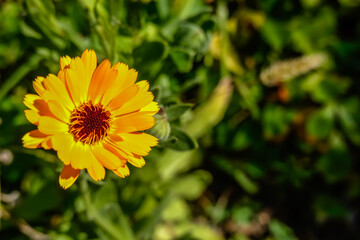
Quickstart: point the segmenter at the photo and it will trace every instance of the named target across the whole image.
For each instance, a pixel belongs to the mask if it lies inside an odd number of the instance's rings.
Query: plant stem
[[[90,194],[87,181],[87,178],[83,175],[80,182],[80,189],[82,193],[85,203],[87,211],[88,219],[94,221],[94,223],[110,236],[111,236],[112,239],[118,240],[122,240],[126,239],[116,226],[114,226],[112,222],[105,218],[100,214],[92,203],[91,201]]]

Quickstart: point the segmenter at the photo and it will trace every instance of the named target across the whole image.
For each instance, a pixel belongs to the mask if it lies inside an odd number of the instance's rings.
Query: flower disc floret
[[[72,112],[70,118],[69,131],[74,137],[74,141],[79,141],[85,144],[92,144],[96,143],[102,139],[107,136],[110,125],[109,123],[111,114],[108,110],[104,109],[102,105],[100,104],[93,105],[92,101],[81,105]]]

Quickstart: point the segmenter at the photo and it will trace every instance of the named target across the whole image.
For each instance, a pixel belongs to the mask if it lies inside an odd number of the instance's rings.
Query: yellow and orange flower
[[[136,83],[137,73],[135,69],[129,69],[126,64],[118,63],[111,67],[109,60],[105,60],[98,66],[95,52],[91,50],[85,50],[81,57],[72,58],[65,56],[60,59],[60,70],[57,76],[50,73],[47,77],[37,77],[33,83],[34,88],[39,95],[27,94],[24,99],[24,103],[29,109],[25,111],[26,118],[33,124],[37,125],[37,129],[26,134],[22,139],[24,147],[35,148],[54,149],[57,153],[59,158],[65,165],[60,175],[59,180],[61,186],[66,189],[74,183],[82,169],[86,169],[90,176],[96,181],[104,179],[105,175],[104,167],[111,170],[121,178],[129,175],[128,162],[137,167],[142,167],[145,163],[143,156],[147,155],[153,146],[157,145],[157,138],[141,131],[151,128],[154,124],[154,115],[158,110],[158,104],[153,101],[153,94],[148,91],[149,85],[147,81],[140,81]]]

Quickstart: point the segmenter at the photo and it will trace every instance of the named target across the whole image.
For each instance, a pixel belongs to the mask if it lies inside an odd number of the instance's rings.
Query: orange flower
[[[72,58],[65,56],[60,59],[60,70],[57,76],[50,74],[46,77],[37,77],[33,83],[34,88],[39,95],[27,94],[24,99],[24,103],[29,109],[25,111],[26,118],[39,128],[28,133],[22,138],[24,147],[33,148],[55,149],[60,160],[65,164],[59,178],[60,185],[65,189],[69,188],[76,180],[81,170],[85,169],[95,181],[104,179],[105,175],[104,167],[111,170],[120,177],[129,176],[128,162],[137,167],[142,167],[145,163],[143,156],[147,155],[153,146],[157,144],[157,138],[140,131],[151,128],[154,124],[154,115],[159,109],[157,103],[153,101],[153,94],[148,91],[149,85],[147,81],[142,81],[135,83],[137,76],[136,70],[128,68],[127,64],[117,63],[111,67],[109,60],[105,60],[98,66],[95,52],[91,50],[85,50],[81,57]]]

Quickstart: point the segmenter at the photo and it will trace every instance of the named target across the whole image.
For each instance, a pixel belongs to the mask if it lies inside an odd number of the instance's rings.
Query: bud
[[[160,108],[159,112],[155,115],[154,116],[155,120],[155,124],[149,131],[149,133],[159,139],[160,142],[163,142],[167,140],[170,134],[171,130],[167,115],[166,114],[163,107],[160,107]]]

